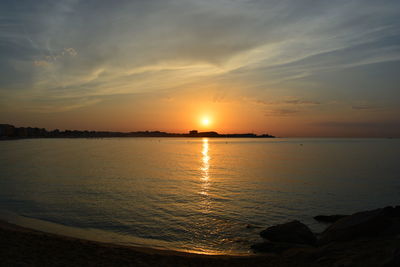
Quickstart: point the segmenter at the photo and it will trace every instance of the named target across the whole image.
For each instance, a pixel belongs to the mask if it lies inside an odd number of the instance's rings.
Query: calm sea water
[[[312,217],[319,214],[349,213],[391,205],[400,204],[400,139],[246,139],[116,138],[111,139],[33,139],[0,142],[0,204],[1,216],[10,221],[44,230],[113,242],[209,253],[248,253],[250,245],[258,240],[258,233],[261,229],[271,225],[297,219],[307,224],[317,233],[326,227],[314,221]]]

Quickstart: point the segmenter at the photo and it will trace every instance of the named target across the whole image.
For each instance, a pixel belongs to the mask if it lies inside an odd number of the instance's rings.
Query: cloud
[[[271,110],[267,110],[265,113],[265,116],[279,116],[284,117],[293,115],[299,112],[298,110],[294,109],[275,109]]]
[[[367,105],[354,105],[353,107],[352,105],[352,109],[357,110],[375,110],[379,108],[377,106]]]
[[[361,129],[376,128],[384,130],[385,129],[390,128],[400,130],[400,122],[386,122],[376,121],[370,122],[350,121],[328,121],[324,122],[320,122],[312,123],[312,125],[320,127],[335,128],[350,128]]]
[[[75,49],[73,48],[64,48],[64,49],[58,52],[50,52],[46,55],[42,56],[42,59],[40,60],[34,60],[34,65],[39,67],[48,66],[55,63],[60,63],[57,61],[59,61],[66,58],[68,56],[73,57],[77,56],[77,53]]]
[[[24,108],[24,110],[29,112],[44,113],[54,113],[63,112],[76,109],[93,105],[101,102],[101,98],[68,98],[54,99],[50,100],[39,98],[35,102],[31,103]]]
[[[321,103],[317,101],[306,100],[296,99],[291,99],[287,100],[270,101],[258,100],[254,101],[259,104],[268,105],[285,105],[283,104],[290,105],[318,105]]]
[[[294,100],[288,100],[281,102],[286,104],[303,105],[319,105],[320,103],[316,101],[308,101],[296,99],[292,99]]]
[[[150,0],[146,1],[94,1],[23,1],[16,4],[12,1],[6,1],[0,13],[2,23],[0,57],[0,70],[3,74],[0,84],[0,90],[7,90],[10,98],[18,92],[23,92],[34,102],[37,94],[51,102],[57,96],[74,99],[83,99],[80,103],[91,105],[89,101],[84,101],[88,97],[170,90],[215,85],[214,102],[227,101],[227,94],[240,98],[240,93],[253,99],[281,99],[277,101],[257,101],[261,104],[278,106],[266,114],[294,115],[304,106],[319,105],[319,101],[303,99],[284,99],[284,95],[305,95],[312,99],[325,99],[319,96],[330,88],[336,88],[340,78],[331,84],[323,83],[314,92],[308,91],[312,75],[365,65],[400,60],[400,23],[398,12],[400,5],[398,1],[379,2],[368,0],[340,1],[313,1],[309,0],[289,1],[211,1]],[[386,81],[382,81],[382,91],[386,92]]]
[[[65,48],[63,52],[62,53],[63,56],[65,53],[66,52],[67,53],[71,56],[76,56],[77,54],[76,50],[73,48]]]
[[[41,67],[45,67],[50,65],[51,63],[47,61],[43,60],[35,60],[34,63],[35,66]]]

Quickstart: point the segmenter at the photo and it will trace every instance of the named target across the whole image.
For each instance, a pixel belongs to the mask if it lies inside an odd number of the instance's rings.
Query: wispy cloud
[[[265,113],[266,116],[282,116],[284,117],[293,115],[299,112],[299,110],[293,109],[274,109],[270,110],[267,110]]]
[[[367,104],[363,105],[356,105],[352,106],[352,109],[357,110],[374,110],[379,109],[379,107],[371,105],[366,105]]]
[[[24,107],[24,110],[28,112],[47,113],[52,113],[63,112],[76,109],[93,105],[98,103],[102,100],[99,98],[69,98],[65,99],[53,99],[52,101],[46,100],[48,101],[43,101],[40,99]]]
[[[50,65],[52,63],[47,62],[49,61],[41,60],[34,60],[33,64],[38,67],[45,67]]]
[[[312,123],[312,125],[321,127],[336,128],[342,128],[369,129],[367,128],[373,129],[377,129],[386,130],[389,128],[400,130],[400,122],[384,122],[368,121],[364,122],[356,121],[325,121],[327,122],[322,122]]]
[[[321,104],[320,102],[316,101],[307,100],[297,99],[288,99],[286,100],[271,101],[257,100],[255,101],[256,103],[266,105],[305,105],[317,105]]]

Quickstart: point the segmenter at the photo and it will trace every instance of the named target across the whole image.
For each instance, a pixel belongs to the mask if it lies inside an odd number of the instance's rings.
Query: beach
[[[357,240],[348,242],[336,242],[320,247],[296,248],[287,250],[281,253],[257,254],[246,256],[212,255],[206,255],[166,250],[160,250],[148,248],[117,245],[80,239],[59,235],[51,234],[22,227],[2,221],[0,221],[0,266],[283,266],[380,266],[385,267],[398,266],[399,256],[400,239],[395,237],[391,238]]]
[[[275,256],[271,256],[267,257],[269,263],[263,264],[266,258],[265,256],[237,256],[205,255],[166,250],[160,250],[148,248],[118,245],[98,242],[42,232],[1,221],[0,224],[0,252],[1,266],[241,266],[249,264],[252,265],[277,266],[279,259]]]

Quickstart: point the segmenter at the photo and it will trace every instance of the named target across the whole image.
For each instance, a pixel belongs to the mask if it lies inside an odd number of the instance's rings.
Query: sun
[[[208,126],[212,123],[211,122],[210,118],[206,117],[205,117],[201,119],[201,124],[204,126]]]

